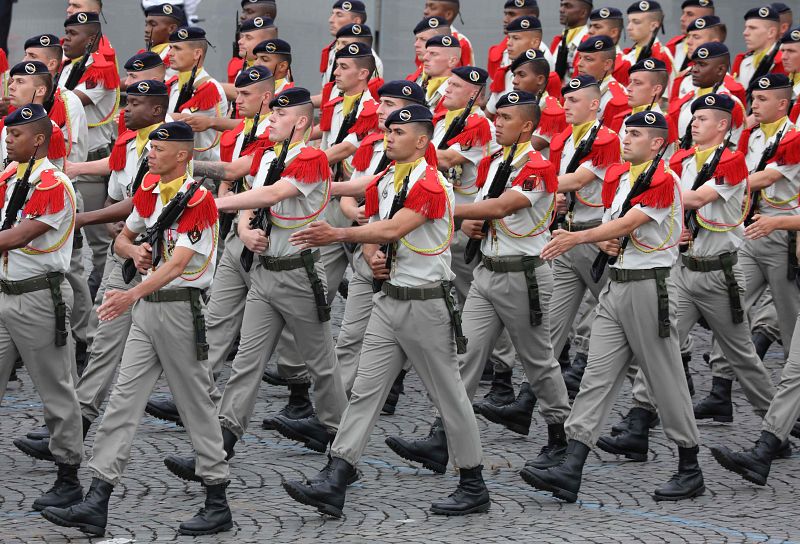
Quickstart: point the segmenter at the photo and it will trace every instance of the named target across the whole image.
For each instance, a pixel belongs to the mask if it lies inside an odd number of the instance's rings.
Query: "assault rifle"
[[[746,92],[746,99],[745,104],[748,108],[747,114],[750,115],[752,111],[752,93],[756,89],[759,80],[770,72],[774,63],[776,57],[780,49],[780,43],[776,43],[773,47],[772,51],[761,60],[749,82]]]
[[[0,231],[8,230],[13,227],[19,213],[25,205],[31,185],[29,181],[36,161],[36,156],[40,146],[37,144],[29,161],[27,169],[21,180],[17,181],[5,210],[4,221],[0,227]]]
[[[63,86],[69,90],[74,90],[85,73],[87,62],[100,39],[102,32],[98,32],[89,42],[86,47],[85,53],[77,65],[71,70],[68,79]]]
[[[768,163],[776,154],[781,141],[788,127],[784,126],[784,128],[777,134],[773,143],[764,150],[757,166],[751,173],[761,172],[765,169]],[[760,191],[754,191],[751,196],[750,208],[744,222],[747,227],[752,223],[758,204],[760,197]]]
[[[462,113],[451,123],[444,135],[438,146],[438,150],[445,150],[449,148],[448,142],[459,134],[464,130],[468,118],[480,94],[478,90],[470,99]]]
[[[354,125],[358,116],[358,110],[364,95],[363,91],[359,96],[348,115],[345,116],[340,127],[333,145],[337,145],[343,142],[347,136],[349,131]],[[343,161],[338,161],[334,167],[333,172],[333,181],[342,181],[344,177],[344,168]]]
[[[691,131],[692,127],[692,121],[691,119],[687,126],[684,133],[679,142],[679,148],[684,150],[690,149],[693,144],[693,139]],[[717,92],[723,81],[718,81],[713,87],[711,92],[712,94]]]
[[[181,86],[175,108],[173,113],[180,113],[183,105],[191,99],[194,92],[194,84],[196,79],[196,75],[199,67],[200,60],[198,59],[191,71],[189,78],[185,84]]]
[[[401,189],[394,197],[388,218],[389,220],[393,218],[399,210],[403,208],[407,196],[410,179],[410,172],[403,181]],[[385,268],[391,271],[392,262],[395,258],[396,246],[397,242],[390,242],[381,246],[381,251],[385,254],[386,261]],[[373,279],[373,292],[378,293],[386,280],[380,279]]]
[[[559,49],[557,55],[555,66],[555,71],[559,78],[562,82],[567,72],[569,46],[567,40],[569,28],[565,27],[563,31]]]

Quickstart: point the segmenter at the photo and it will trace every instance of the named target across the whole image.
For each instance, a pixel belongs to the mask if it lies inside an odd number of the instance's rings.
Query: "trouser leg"
[[[344,315],[339,334],[336,340],[335,351],[342,375],[342,379],[345,390],[349,394],[353,386],[358,368],[363,340],[366,329],[373,308],[373,297],[372,280],[365,277],[358,273],[354,273],[350,282],[348,296],[345,304]]]
[[[783,369],[780,382],[769,409],[763,420],[762,429],[774,434],[782,441],[788,437],[793,427],[800,416],[800,315],[796,321],[792,344],[789,355]]]
[[[102,279],[108,249],[111,241],[111,237],[105,225],[91,225],[83,228],[85,239],[91,248],[93,269],[89,277],[89,287],[91,293],[96,293]],[[107,196],[108,176],[83,176],[75,182],[75,189],[81,193],[86,211],[93,211],[104,207]]]
[[[66,274],[67,280],[72,288],[74,299],[71,316],[72,334],[76,341],[87,343],[88,328],[92,306],[92,301],[86,278],[82,255],[82,244],[74,243],[69,268]],[[83,205],[80,193],[76,193],[76,210],[79,212],[83,211]]]
[[[764,291],[763,295],[757,300],[750,313],[751,330],[755,333],[759,332],[767,337],[774,342],[781,339],[777,312],[771,290],[767,287]]]

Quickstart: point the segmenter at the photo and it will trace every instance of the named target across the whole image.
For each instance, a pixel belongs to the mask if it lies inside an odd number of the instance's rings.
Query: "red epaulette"
[[[283,173],[283,177],[292,178],[302,183],[317,183],[323,181],[329,181],[331,178],[331,172],[326,154],[322,151],[318,149],[310,147],[304,147],[285,169]]]
[[[415,81],[419,78],[423,71],[423,65],[420,64],[417,68],[416,71],[411,74],[407,75],[405,79],[408,81]]]
[[[538,128],[542,134],[551,137],[561,132],[567,127],[567,123],[564,109],[560,104],[557,98],[548,95],[545,99],[545,106],[541,110],[540,120]]]
[[[165,81],[165,85],[170,89],[171,89],[173,85],[179,81],[179,76],[176,75]]]
[[[89,84],[100,85],[108,90],[118,89],[120,84],[119,75],[115,63],[109,61],[103,54],[99,52],[92,53],[93,62],[86,69],[79,82],[79,84],[85,83]]]
[[[742,62],[746,57],[749,54],[745,52],[740,52],[742,53],[737,54],[734,60],[732,68],[731,73],[736,78],[739,74]]]
[[[106,35],[102,35],[98,47],[98,52],[102,54],[105,59],[111,64],[116,65],[116,53]]]
[[[244,131],[245,121],[243,120],[238,124],[236,128],[224,131],[220,138],[220,160],[224,162],[231,162],[233,159],[233,155],[238,137]]]
[[[154,188],[159,184],[160,176],[147,172],[132,199],[133,205],[140,217],[145,218],[150,217],[154,212],[158,195],[153,192]]]
[[[61,89],[57,88],[54,94],[53,103],[48,115],[52,121],[60,127],[64,126],[66,123],[66,107],[61,93]]]
[[[604,125],[615,132],[620,133],[623,124],[626,119],[631,112],[630,109],[629,111],[625,111],[617,115],[612,119],[606,122],[604,117]]]
[[[682,110],[684,106],[693,99],[695,95],[695,91],[691,91],[679,99],[670,102],[666,117],[670,122],[674,123],[676,127],[679,126],[679,121]]]
[[[65,208],[65,194],[66,188],[62,179],[57,176],[54,170],[49,169],[41,172],[40,177],[40,181],[35,185],[35,189],[23,209],[23,214],[28,217],[39,217],[60,212]]]
[[[745,180],[749,176],[749,171],[744,154],[737,151],[735,152],[725,149],[723,152],[721,159],[714,173],[713,177],[717,179],[722,179],[729,185],[734,186]]]
[[[477,169],[477,176],[475,182],[475,187],[481,188],[484,186],[487,180],[489,171],[493,162],[502,155],[503,150],[499,149],[493,153],[484,156],[479,163]]]
[[[118,125],[118,137],[127,131],[125,116],[125,110],[120,108],[117,121]]]
[[[555,97],[558,101],[559,105],[563,104],[562,85],[561,79],[557,76],[559,75],[553,71],[551,71],[548,77],[548,81],[546,87],[546,91],[549,96]]]
[[[618,188],[619,186],[621,176],[629,171],[631,165],[628,161],[623,163],[613,165],[607,169],[603,182],[602,192],[601,195],[604,208],[610,208],[612,204]]]
[[[800,119],[800,101],[799,101],[794,104],[794,105],[789,115],[790,119],[793,123],[797,123],[798,119],[799,117]]]
[[[231,84],[235,82],[236,78],[243,68],[244,66],[244,59],[235,57],[230,59],[227,68],[227,82]]]
[[[9,165],[0,175],[0,210],[2,210],[5,205],[5,200],[6,190],[8,185],[6,181],[16,174],[16,165]]]
[[[377,110],[380,104],[374,100],[369,100],[361,104],[362,108],[354,124],[348,131],[349,134],[355,134],[360,139],[364,138],[369,133],[378,129],[379,125]]]
[[[564,146],[567,139],[572,135],[573,128],[570,124],[565,130],[553,137],[550,143],[550,160],[555,166],[557,171],[560,171],[560,165]]]
[[[374,145],[375,143],[384,139],[384,132],[374,132],[364,137],[360,142],[359,147],[353,157],[352,161],[352,165],[355,171],[366,171],[370,164],[374,153]]]
[[[499,66],[492,75],[492,81],[490,85],[490,89],[492,93],[502,93],[505,89],[505,76],[510,68],[510,64],[509,66]]]
[[[379,96],[378,90],[384,85],[385,81],[384,78],[376,77],[369,80],[368,85],[368,89],[372,97]]]
[[[251,142],[250,144],[240,151],[240,157],[249,156],[261,151],[262,155],[264,151],[274,148],[274,143],[270,138],[270,130],[269,125],[262,134],[257,137],[255,141]]]
[[[796,129],[792,129],[783,136],[775,156],[769,162],[770,164],[774,163],[780,165],[794,165],[800,163],[800,132]]]
[[[689,74],[689,71],[679,76],[674,79],[670,93],[670,103],[680,98],[680,88],[682,83]]]
[[[628,99],[623,87],[617,81],[610,81],[607,88],[607,92],[610,92],[612,96],[611,100],[607,103],[602,113],[605,125],[605,119],[612,120],[617,115],[629,108],[628,103]]]
[[[221,99],[219,90],[213,81],[208,81],[195,89],[192,96],[181,108],[182,111],[188,109],[196,111],[210,110],[220,103]]]
[[[340,102],[344,100],[342,96],[340,96],[329,100],[322,104],[319,125],[321,131],[326,132],[330,131],[332,127],[332,123],[335,107]]]
[[[0,73],[3,73],[9,70],[9,64],[7,56],[4,50],[0,49]]]
[[[413,187],[409,191],[406,199],[404,203],[404,207],[414,211],[432,220],[443,218],[447,210],[448,198],[444,188],[440,182],[438,170],[434,166],[428,165],[424,175],[414,183]]]
[[[553,37],[553,38],[550,45],[550,50],[552,54],[556,54],[558,48],[560,44],[562,39],[562,34],[558,34]]]
[[[324,74],[327,69],[330,53],[331,48],[336,44],[336,40],[335,40],[329,44],[329,45],[322,49],[320,59],[319,72]]]
[[[487,71],[491,74],[495,73],[495,72],[500,65],[502,61],[504,53],[507,48],[508,38],[507,36],[499,43],[494,45],[489,48],[488,56]]]
[[[666,47],[674,57],[676,55],[677,49],[677,45],[681,43],[687,36],[682,34],[676,36],[671,39],[666,43]]]
[[[601,127],[592,146],[592,150],[586,158],[591,160],[593,165],[599,168],[607,168],[613,164],[620,162],[621,149],[619,137],[617,133],[605,127]]]
[[[737,151],[741,152],[746,155],[749,145],[749,140],[752,133],[753,128],[745,128],[742,132],[739,141],[737,145]]]
[[[640,195],[631,200],[631,206],[641,205],[653,208],[668,208],[674,203],[675,181],[673,174],[662,167],[657,169],[651,181],[650,188]],[[621,176],[630,170],[630,162],[611,166],[607,171],[602,190],[603,207],[610,208],[619,186]]]
[[[438,168],[438,157],[436,148],[431,141],[429,141],[424,157],[427,163],[428,164],[434,166]]]
[[[335,86],[335,81],[331,81],[324,84],[321,92],[321,105],[323,105],[330,100],[333,90]]]
[[[66,158],[67,155],[65,137],[61,129],[58,125],[51,121],[53,126],[51,135],[51,139],[49,144],[47,157],[51,160],[57,160]]]
[[[534,179],[533,188],[537,187],[539,182],[543,182],[546,193],[555,193],[558,188],[558,174],[555,167],[552,162],[546,159],[537,151],[532,151],[528,153],[528,161],[522,167],[512,183],[513,186],[520,186],[530,179]]]
[[[461,52],[460,62],[460,66],[468,66],[473,64],[472,59],[473,54],[472,51],[472,47],[470,41],[463,35],[457,32],[453,33],[457,38],[459,40]]]
[[[730,94],[736,97],[742,104],[746,104],[746,91],[744,87],[734,78],[730,74],[726,74],[724,78],[723,83],[724,87],[728,90]]]
[[[474,113],[469,116],[462,132],[447,142],[448,147],[459,143],[464,149],[473,147],[486,145],[491,139],[491,129],[489,121],[486,117]]]
[[[373,179],[367,186],[365,190],[365,217],[371,217],[379,213],[379,197],[378,184],[382,178],[383,178],[394,163],[393,161],[389,166],[380,173],[376,175]]]
[[[109,167],[111,171],[123,171],[127,162],[127,144],[137,136],[137,132],[133,130],[127,130],[126,132],[118,136],[109,158]]]
[[[675,152],[670,159],[669,164],[669,168],[673,171],[680,177],[683,173],[683,161],[695,155],[696,151],[696,147],[692,147],[688,149],[681,149]]]
[[[615,63],[615,67],[612,73],[612,77],[616,80],[623,86],[627,86],[629,82],[629,71],[632,65],[624,56],[618,54]]]
[[[219,216],[213,195],[203,187],[200,187],[194,195],[189,201],[186,208],[181,215],[178,221],[177,233],[196,233],[212,227],[216,224]]]

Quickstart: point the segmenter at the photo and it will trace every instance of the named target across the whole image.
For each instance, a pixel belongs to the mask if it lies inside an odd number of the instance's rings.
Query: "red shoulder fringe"
[[[464,129],[459,135],[448,141],[448,145],[451,146],[457,143],[466,148],[485,145],[491,140],[491,130],[488,119],[477,114],[473,114],[468,117],[466,125]]]
[[[197,111],[209,110],[216,106],[221,100],[218,88],[213,81],[209,81],[196,88],[191,98],[182,106],[181,110],[191,109]]]
[[[218,219],[218,212],[213,195],[202,186],[189,202],[178,222],[178,233],[187,233],[195,231],[201,231],[213,227]]]
[[[384,132],[375,132],[368,135],[361,140],[359,147],[353,157],[352,164],[355,171],[366,171],[372,159],[374,152],[374,144],[379,141],[383,140],[384,136]]]
[[[116,141],[109,158],[109,168],[113,171],[121,171],[125,168],[127,160],[127,144],[137,136],[136,131],[128,130],[119,136]]]
[[[555,193],[558,188],[558,176],[554,165],[548,160],[543,157],[539,152],[534,151],[527,154],[529,159],[520,170],[518,174],[511,184],[517,186],[521,185],[527,180],[531,178],[535,179],[537,184],[543,180],[545,191],[549,193]]]
[[[57,213],[63,210],[65,206],[65,194],[66,188],[63,181],[57,176],[53,170],[43,170],[40,176],[40,181],[36,186],[30,198],[23,209],[24,215],[38,217]]]
[[[447,209],[447,195],[438,178],[438,170],[434,167],[429,165],[426,169],[424,176],[417,181],[410,190],[405,201],[404,207],[423,215],[429,219],[439,219],[443,217]]]
[[[147,173],[133,197],[133,205],[139,215],[144,218],[150,217],[154,212],[158,195],[153,192],[161,177],[155,174]]]
[[[302,183],[316,183],[330,180],[332,175],[328,162],[327,157],[321,150],[310,147],[304,147],[285,169],[282,176],[292,178]]]

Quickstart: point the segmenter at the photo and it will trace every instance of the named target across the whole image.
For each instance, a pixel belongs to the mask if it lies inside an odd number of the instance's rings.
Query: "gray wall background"
[[[317,90],[320,82],[318,72],[319,52],[331,39],[326,27],[332,0],[278,0],[278,24],[281,37],[291,43],[294,51],[294,73],[298,84]],[[413,70],[413,37],[411,31],[422,16],[423,0],[365,0],[368,7],[368,25],[379,32],[379,51],[385,65],[386,79],[402,78]],[[14,6],[10,43],[10,59],[12,64],[20,59],[25,38],[47,31],[62,36],[65,0],[20,0]],[[239,0],[203,0],[198,14],[205,20],[199,24],[205,28],[216,50],[210,50],[207,67],[217,78],[224,79],[225,69],[231,54],[235,11],[240,5]],[[477,64],[485,66],[488,48],[501,39],[502,10],[505,0],[461,0],[464,22],[457,21],[456,26],[470,38],[474,46]],[[143,47],[143,18],[139,0],[105,0],[106,32],[116,49],[121,64],[134,53]],[[742,37],[743,15],[747,9],[761,5],[757,0],[716,0],[718,14],[729,26],[728,46],[736,53],[744,48]],[[558,20],[558,0],[539,0],[545,41],[549,44],[551,37],[561,32]],[[681,0],[660,0],[666,14],[666,39],[678,33]],[[624,11],[631,2],[618,0],[595,0],[596,7],[607,6],[618,7]],[[800,15],[800,1],[786,0],[795,10],[795,16]]]

